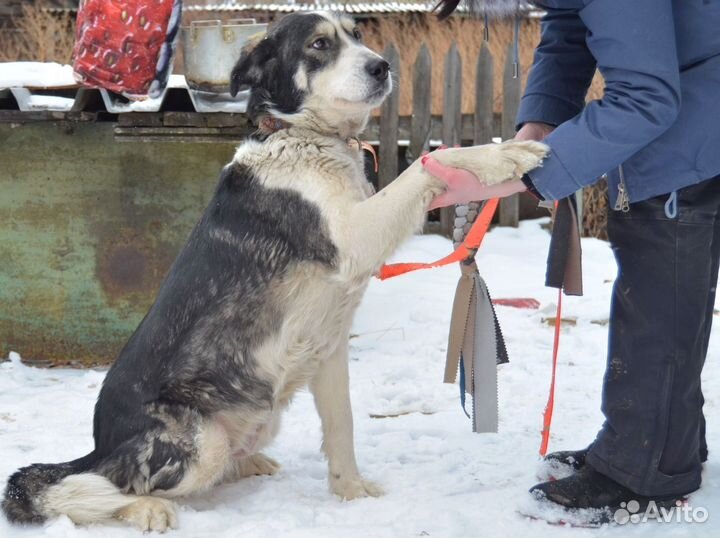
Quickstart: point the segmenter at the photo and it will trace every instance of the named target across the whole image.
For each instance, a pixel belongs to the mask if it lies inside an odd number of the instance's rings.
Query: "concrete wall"
[[[17,351],[25,358],[63,363],[72,360],[88,365],[111,362],[151,305],[158,286],[213,192],[220,169],[231,157],[235,145],[225,142],[219,144],[117,142],[113,139],[113,123],[38,122],[19,125],[0,123],[0,354]]]

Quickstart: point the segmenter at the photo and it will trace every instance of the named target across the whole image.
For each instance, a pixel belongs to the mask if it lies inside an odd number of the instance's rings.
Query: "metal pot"
[[[187,27],[182,28],[182,42],[185,65],[185,77],[189,89],[198,91],[216,93],[229,93],[231,72],[241,53],[242,49],[250,38],[266,31],[268,24],[257,24],[255,19],[238,19],[228,21],[224,23],[219,20],[194,21]]]

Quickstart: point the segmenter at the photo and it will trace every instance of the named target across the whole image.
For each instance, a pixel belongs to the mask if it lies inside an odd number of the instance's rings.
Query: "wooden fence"
[[[471,118],[464,117],[461,110],[462,62],[456,43],[451,46],[444,59],[444,87],[442,116],[434,119],[431,114],[431,85],[432,59],[427,47],[424,43],[414,60],[413,77],[413,110],[410,122],[409,143],[405,155],[408,163],[418,158],[423,152],[431,149],[431,140],[448,146],[486,144],[491,142],[495,136],[507,140],[515,135],[515,119],[521,96],[521,80],[517,73],[517,67],[513,61],[512,45],[509,45],[503,73],[503,103],[500,121],[496,121],[494,111],[493,78],[494,60],[487,46],[481,47],[476,58],[477,74],[475,88],[475,108]],[[384,51],[383,55],[389,63],[396,79],[393,92],[385,101],[381,110],[379,133],[379,188],[384,187],[398,175],[399,152],[398,137],[400,123],[399,112],[399,72],[400,54],[392,43]],[[499,210],[499,224],[509,226],[517,226],[519,218],[519,198],[515,195],[502,200]],[[454,208],[446,208],[441,211],[440,222],[429,229],[447,236],[452,235]]]

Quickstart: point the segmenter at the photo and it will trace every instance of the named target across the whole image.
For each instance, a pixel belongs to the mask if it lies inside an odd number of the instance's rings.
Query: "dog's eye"
[[[358,28],[354,28],[352,34],[355,39],[359,41],[362,37],[362,35],[359,29]]]
[[[329,49],[331,45],[330,41],[326,38],[319,38],[314,41],[313,42],[311,46],[315,49],[318,50],[325,50]]]

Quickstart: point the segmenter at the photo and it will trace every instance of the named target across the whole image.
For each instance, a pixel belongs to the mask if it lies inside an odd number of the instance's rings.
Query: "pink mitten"
[[[447,184],[447,191],[439,195],[431,202],[430,210],[457,204],[463,204],[474,201],[478,201],[509,196],[516,193],[525,191],[526,187],[522,181],[518,179],[492,185],[487,185],[480,179],[472,173],[463,169],[447,167],[428,154],[422,158],[422,163],[425,170],[438,179]]]

